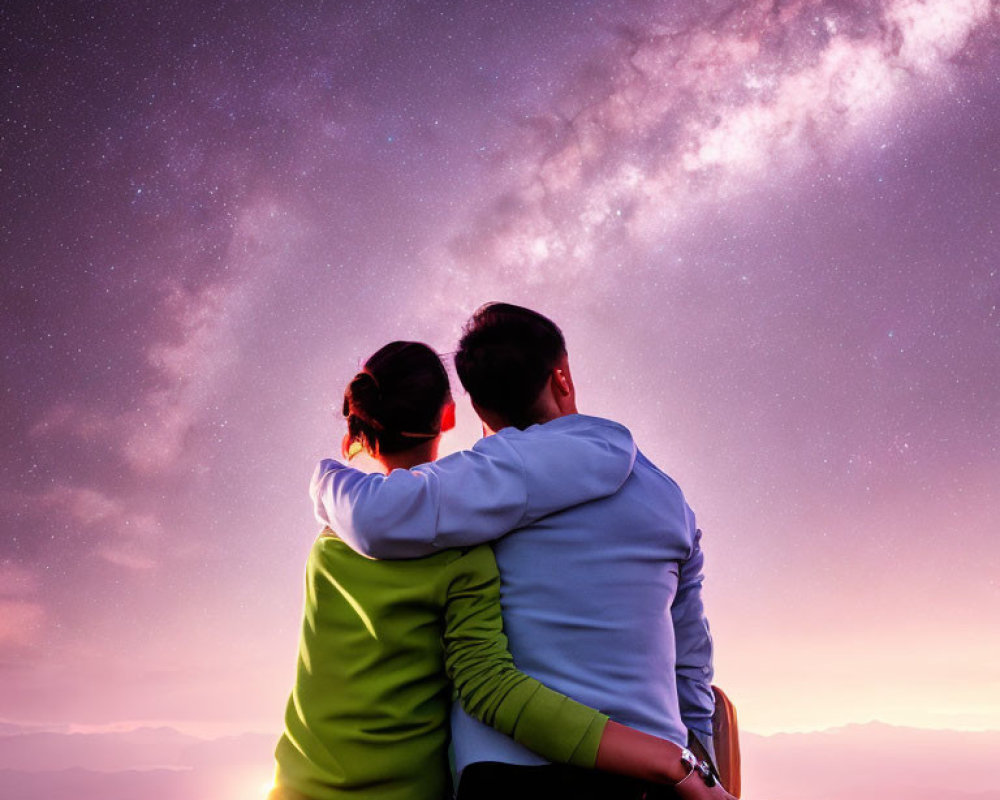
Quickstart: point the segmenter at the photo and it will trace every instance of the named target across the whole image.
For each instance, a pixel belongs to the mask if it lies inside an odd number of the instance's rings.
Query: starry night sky
[[[923,727],[1000,728],[1000,543],[1000,5],[992,0],[700,0],[693,2],[123,2],[45,2],[2,6],[2,314],[0,609],[0,719],[97,725],[160,720],[206,730],[276,730],[293,675],[304,560],[316,530],[305,489],[316,458],[338,451],[342,386],[370,353],[392,338],[421,339],[449,353],[468,314],[483,301],[502,299],[537,307],[564,327],[582,410],[629,424],[645,453],[681,482],[706,534],[708,608],[717,644],[717,679],[737,701],[744,727],[762,733],[877,720]],[[478,429],[465,398],[446,450],[471,445]]]

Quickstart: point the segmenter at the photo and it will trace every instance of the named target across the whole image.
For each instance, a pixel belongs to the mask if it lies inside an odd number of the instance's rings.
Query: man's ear
[[[564,363],[562,365],[553,369],[551,373],[551,383],[553,390],[563,397],[567,397],[571,395],[573,391],[573,385],[572,378],[570,374],[568,364]]]
[[[441,433],[454,429],[456,422],[456,404],[452,401],[445,405],[442,411],[441,424]]]
[[[569,366],[568,356],[564,355],[550,372],[549,389],[550,396],[561,414],[577,413],[575,388]]]

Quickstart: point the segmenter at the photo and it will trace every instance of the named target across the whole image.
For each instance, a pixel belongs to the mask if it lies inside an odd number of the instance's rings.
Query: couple
[[[454,425],[454,407],[445,370],[436,354],[423,344],[394,342],[375,353],[346,389],[344,455],[365,449],[385,472],[367,475],[333,460],[322,460],[310,486],[317,516],[326,527],[310,553],[297,676],[278,747],[274,800],[442,800],[452,792],[447,741],[453,740],[459,800],[558,798],[731,798],[686,745],[711,753],[711,641],[702,608],[700,533],[677,485],[638,452],[628,430],[614,422],[578,414],[563,336],[554,322],[526,308],[496,302],[478,309],[466,326],[454,363],[488,434],[471,449],[435,461],[441,434]]]

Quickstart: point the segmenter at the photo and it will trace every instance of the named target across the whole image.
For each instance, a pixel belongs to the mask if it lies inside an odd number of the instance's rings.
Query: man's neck
[[[541,414],[533,418],[525,427],[536,424],[543,424],[565,416],[579,413],[574,406],[572,410],[554,411],[550,413]],[[495,424],[499,427],[493,428],[490,422],[483,420],[483,436],[489,436],[506,427],[513,427],[513,423],[503,419],[499,419]]]
[[[574,407],[572,410],[559,410],[540,415],[532,424],[543,424],[565,416],[578,413]]]
[[[548,395],[543,395],[544,402],[537,405],[533,417],[533,424],[543,424],[562,417],[578,413],[574,396],[563,398],[558,400],[550,394]]]

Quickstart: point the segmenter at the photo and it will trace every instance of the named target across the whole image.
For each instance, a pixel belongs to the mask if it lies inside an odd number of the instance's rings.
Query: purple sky
[[[1000,10],[992,0],[596,2],[410,2],[18,4],[0,9],[4,67],[0,148],[3,354],[0,573],[0,719],[91,726],[165,720],[190,730],[276,730],[293,673],[304,559],[316,530],[304,489],[317,457],[334,454],[342,432],[336,410],[345,382],[374,349],[394,338],[421,339],[448,353],[467,314],[493,298],[528,304],[550,315],[565,329],[582,409],[628,423],[644,451],[682,484],[705,530],[709,575],[706,591],[718,652],[718,678],[755,732],[812,729],[873,719],[921,727],[1000,728],[1000,452]],[[477,426],[465,399],[448,450],[474,442]]]

